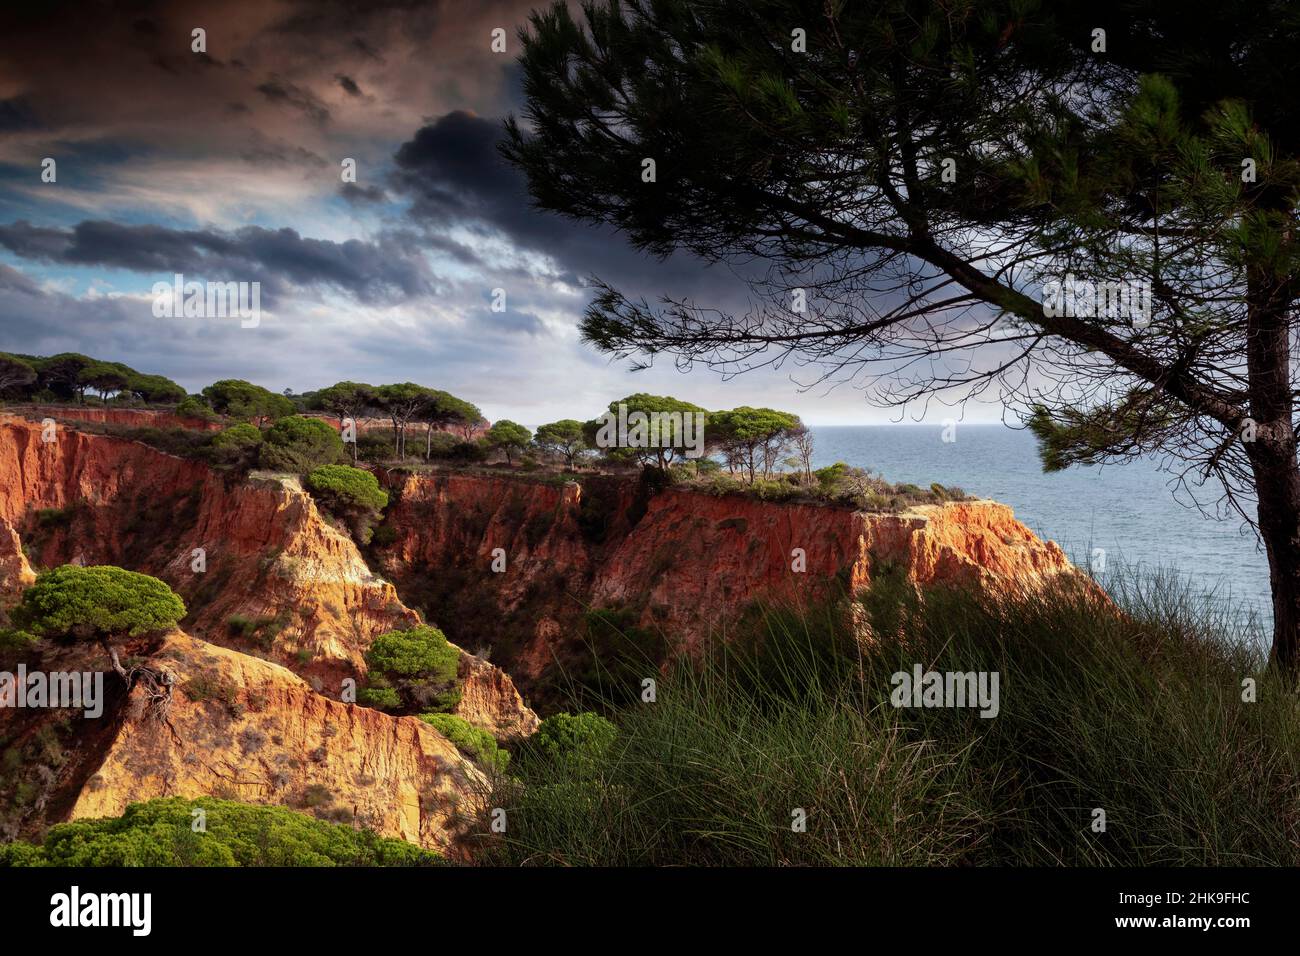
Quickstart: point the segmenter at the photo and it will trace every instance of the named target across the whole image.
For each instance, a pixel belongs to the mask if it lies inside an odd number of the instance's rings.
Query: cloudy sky
[[[612,399],[634,391],[668,392],[712,408],[761,403],[796,411],[812,424],[890,422],[898,412],[871,408],[852,386],[802,391],[800,369],[755,372],[726,381],[705,369],[684,375],[669,367],[634,372],[581,344],[576,332],[592,275],[652,299],[664,293],[716,306],[743,303],[743,292],[732,274],[679,256],[662,263],[632,251],[620,238],[530,209],[521,177],[496,155],[503,118],[522,107],[515,34],[535,2],[502,0],[249,0],[214,2],[34,3],[0,15],[0,350],[39,354],[76,350],[170,376],[192,391],[220,378],[246,378],[270,388],[307,391],[345,378],[376,383],[409,380],[451,391],[477,403],[491,419],[509,417],[532,426],[561,417],[591,418]],[[180,272],[189,280],[261,282],[261,322],[244,329],[238,319],[154,317],[152,287]],[[997,419],[1002,409],[971,407],[966,420]],[[495,27],[508,33],[506,53],[490,49]],[[355,160],[356,183],[342,182],[343,161]],[[42,182],[44,159],[55,159],[56,181]],[[192,51],[194,29],[206,33],[206,53]],[[506,310],[490,308],[496,288],[506,290]],[[926,420],[938,421],[954,411],[935,407]]]

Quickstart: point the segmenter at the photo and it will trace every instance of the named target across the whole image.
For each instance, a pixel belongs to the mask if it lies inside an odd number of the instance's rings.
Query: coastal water
[[[1032,434],[998,425],[957,425],[955,442],[944,443],[940,426],[815,427],[815,466],[841,462],[870,469],[892,482],[910,482],[927,488],[932,481],[960,487],[970,494],[995,499],[1013,507],[1017,517],[1039,535],[1057,541],[1077,564],[1091,562],[1095,549],[1104,549],[1106,567],[1125,566],[1176,572],[1190,584],[1239,613],[1256,612],[1266,624],[1270,616],[1267,561],[1239,519],[1212,520],[1177,500],[1169,484],[1171,476],[1146,460],[1102,467],[1077,467],[1051,474],[1043,473]],[[1207,485],[1203,499],[1214,500]]]

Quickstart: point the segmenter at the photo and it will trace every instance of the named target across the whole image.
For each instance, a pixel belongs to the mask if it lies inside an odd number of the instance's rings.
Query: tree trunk
[[[1245,446],[1252,470],[1257,498],[1259,535],[1265,546],[1269,562],[1274,621],[1271,661],[1294,683],[1300,662],[1300,467],[1297,463],[1297,445],[1292,416],[1289,312],[1292,290],[1262,269],[1247,270],[1247,321],[1246,350],[1250,415],[1257,433]]]
[[[1295,455],[1295,438],[1291,435],[1289,456],[1285,449],[1262,448],[1251,455],[1257,493],[1259,533],[1266,549],[1269,564],[1274,622],[1271,662],[1293,681],[1300,675],[1300,474]]]

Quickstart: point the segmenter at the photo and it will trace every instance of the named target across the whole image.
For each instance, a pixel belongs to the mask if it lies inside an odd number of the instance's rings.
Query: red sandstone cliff
[[[234,480],[199,463],[168,455],[141,443],[59,427],[52,442],[43,441],[39,423],[0,416],[0,596],[7,580],[24,576],[4,527],[17,528],[34,564],[47,568],[65,563],[112,564],[159,576],[187,601],[186,629],[207,640],[262,654],[313,680],[318,690],[337,698],[343,678],[365,674],[364,652],[378,633],[419,623],[419,616],[401,602],[393,585],[372,573],[349,535],[326,521],[309,494],[293,479]],[[505,736],[530,733],[537,723],[507,677],[466,665],[465,717]]]
[[[342,677],[363,672],[365,650],[376,634],[420,620],[389,582],[373,573],[350,537],[329,521],[294,479],[240,479],[131,441],[61,427],[45,442],[38,423],[0,415],[0,609],[32,581],[32,568],[71,562],[115,564],[163,577],[188,601],[187,634],[173,633],[148,656],[180,680],[166,721],[148,716],[137,698],[117,701],[113,721],[92,721],[67,740],[72,758],[23,778],[38,796],[4,826],[119,812],[131,799],[212,793],[250,801],[301,806],[434,847],[454,847],[466,811],[474,808],[482,778],[442,736],[424,723],[334,701]],[[387,577],[454,640],[484,656],[462,654],[460,715],[504,738],[527,735],[538,725],[504,670],[486,661],[487,653],[533,680],[582,643],[584,610],[618,608],[644,626],[696,643],[730,622],[753,600],[820,599],[838,582],[855,591],[888,573],[920,585],[955,584],[998,590],[1039,587],[1062,576],[1079,577],[1055,544],[1037,539],[1004,505],[983,501],[924,506],[899,514],[869,513],[827,505],[778,503],[671,488],[649,496],[635,479],[592,477],[582,484],[465,473],[413,476],[394,473],[382,560]],[[0,714],[5,736],[26,748],[48,731],[48,715],[16,717]]]
[[[450,636],[468,646],[488,644],[517,678],[536,679],[558,653],[582,639],[581,615],[587,608],[629,610],[642,626],[655,628],[690,645],[728,621],[754,600],[794,600],[825,597],[834,581],[855,592],[884,572],[900,572],[917,586],[948,584],[991,589],[1036,588],[1064,574],[1083,580],[1056,544],[1042,541],[1014,518],[1010,507],[986,500],[918,507],[898,514],[860,512],[831,505],[779,503],[669,488],[642,500],[635,480],[598,479],[583,487],[492,476],[441,473],[393,478],[388,523],[395,539],[383,556],[384,569],[409,598],[443,622]],[[494,552],[505,559],[505,571],[493,571]]]
[[[25,804],[10,808],[3,822],[8,836],[39,833],[50,824],[70,819],[121,815],[128,803],[167,796],[197,797],[210,794],[251,803],[287,806],[325,819],[359,825],[430,848],[459,853],[458,842],[482,801],[486,782],[483,774],[435,729],[413,717],[394,718],[375,710],[328,699],[283,667],[174,631],[146,650],[131,648],[138,661],[175,678],[170,701],[164,710],[151,709],[142,684],[125,697],[121,679],[110,670],[104,677],[109,706],[98,720],[49,710],[0,710],[0,726],[7,746],[24,755],[20,787],[29,790]],[[53,650],[43,666],[79,670],[107,670],[107,657],[99,647],[83,645]],[[35,742],[60,738],[55,752]]]
[[[103,423],[133,427],[180,428],[204,431],[216,431],[225,426],[220,422],[182,417],[163,409],[102,406],[66,405],[14,405],[8,407],[8,411],[32,419],[40,420],[48,417],[58,422],[78,423]]]

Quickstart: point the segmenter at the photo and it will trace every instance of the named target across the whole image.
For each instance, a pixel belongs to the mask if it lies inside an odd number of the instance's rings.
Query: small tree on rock
[[[112,566],[90,566],[67,565],[40,573],[10,615],[16,626],[40,637],[104,641],[136,636],[173,627],[187,614],[184,602],[166,583],[154,577]]]
[[[361,544],[367,544],[372,536],[374,523],[388,503],[388,494],[380,488],[375,475],[367,471],[344,465],[325,465],[314,470],[308,475],[307,484],[314,496],[331,512],[347,521],[354,537]]]

